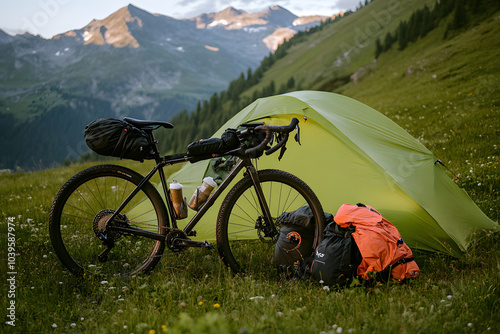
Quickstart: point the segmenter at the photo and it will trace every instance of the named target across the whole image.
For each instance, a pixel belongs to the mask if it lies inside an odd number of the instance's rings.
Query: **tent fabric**
[[[338,94],[313,91],[300,91],[256,100],[223,125],[212,137],[218,137],[228,128],[235,128],[241,123],[258,121],[273,125],[288,125],[293,116],[300,119],[301,146],[289,139],[286,153],[280,162],[277,158],[278,154],[263,156],[256,161],[258,169],[274,168],[284,170],[298,176],[310,186],[319,198],[325,211],[333,213],[344,203],[365,203],[377,208],[379,212],[396,226],[408,245],[413,249],[441,252],[459,257],[466,250],[472,235],[477,231],[498,229],[498,224],[489,219],[475,204],[463,189],[459,188],[435,162],[437,158],[417,140],[383,114],[353,99]],[[177,180],[184,185],[184,196],[189,196],[201,182],[211,163],[207,160],[185,166],[170,176],[169,180]],[[214,240],[217,213],[223,198],[223,194],[195,228],[199,239]]]
[[[391,277],[401,280],[408,278],[417,278],[420,274],[420,269],[414,260],[403,262],[397,265],[398,261],[414,258],[411,250],[405,243],[396,227],[378,213],[373,207],[343,204],[337,212],[334,218],[335,222],[340,226],[344,228],[355,226],[355,231],[352,235],[362,256],[362,260],[357,269],[357,274],[366,279],[370,279],[370,273],[380,272],[392,265],[391,272]]]

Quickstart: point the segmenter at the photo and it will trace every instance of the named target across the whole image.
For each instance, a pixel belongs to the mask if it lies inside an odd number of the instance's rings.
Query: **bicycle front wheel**
[[[121,232],[112,227],[137,228],[166,235],[168,226],[168,219],[166,207],[159,193],[149,182],[145,183],[139,192],[119,213],[113,221],[108,221],[127,197],[143,179],[141,175],[125,167],[112,165],[98,165],[84,170],[72,177],[61,189],[56,196],[51,208],[49,223],[49,233],[54,250],[63,265],[78,277],[87,274],[107,276],[128,276],[141,272],[148,272],[156,266],[165,247],[165,242]]]
[[[275,244],[279,235],[279,228],[276,224],[276,220],[282,213],[296,210],[304,206],[309,206],[314,216],[315,225],[314,230],[314,239],[311,253],[321,239],[324,225],[324,214],[321,204],[315,194],[307,184],[292,174],[283,171],[270,169],[257,172],[265,200],[270,211],[272,221],[278,233],[274,234],[266,233],[263,223],[265,221],[264,214],[252,181],[249,175],[245,177],[234,186],[223,201],[218,217],[216,233],[218,251],[225,264],[234,272],[271,273],[275,265],[274,260]]]

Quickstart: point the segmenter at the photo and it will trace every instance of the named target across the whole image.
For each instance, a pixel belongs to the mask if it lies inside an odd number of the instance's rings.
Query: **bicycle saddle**
[[[140,120],[127,117],[122,118],[130,124],[138,128],[141,128],[151,126],[158,126],[158,127],[162,126],[165,128],[174,128],[173,124],[166,122],[160,121],[156,121]]]

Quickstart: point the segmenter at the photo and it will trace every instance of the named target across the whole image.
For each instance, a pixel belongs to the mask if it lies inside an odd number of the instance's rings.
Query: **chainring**
[[[174,239],[187,239],[187,235],[186,234],[183,230],[175,229],[169,232],[166,237],[166,244],[169,249],[174,252],[179,252],[186,248],[184,247],[186,246],[179,245],[175,245],[174,243]]]

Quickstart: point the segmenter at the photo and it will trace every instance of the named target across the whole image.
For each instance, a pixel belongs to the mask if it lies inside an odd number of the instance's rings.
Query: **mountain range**
[[[250,13],[230,7],[220,12],[201,15],[191,19],[179,20],[163,15],[151,13],[129,4],[102,20],[94,20],[84,27],[66,32],[47,39],[29,34],[11,36],[0,30],[0,138],[3,142],[0,157],[0,168],[39,166],[45,167],[59,163],[66,158],[74,159],[81,153],[82,133],[85,124],[98,117],[115,117],[128,116],[152,119],[168,119],[184,109],[192,110],[197,102],[224,88],[241,73],[258,66],[264,57],[275,50],[278,45],[298,32],[319,24],[329,18],[322,16],[300,18],[280,6],[273,6],[260,13]]]

